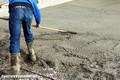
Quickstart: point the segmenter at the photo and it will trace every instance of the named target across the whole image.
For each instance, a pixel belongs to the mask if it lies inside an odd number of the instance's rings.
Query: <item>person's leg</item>
[[[20,36],[22,23],[23,15],[23,10],[20,8],[16,8],[12,10],[11,10],[9,18],[9,24],[10,38],[10,51],[11,55],[15,55],[19,53],[20,53]]]
[[[20,8],[16,8],[10,11],[9,21],[9,25],[10,37],[10,46],[9,50],[10,48],[11,60],[11,65],[13,73],[14,74],[18,74],[20,70],[20,58],[19,60],[20,56],[20,32],[21,34],[20,30],[21,32],[21,27],[22,23],[23,13],[22,14],[23,10]]]
[[[31,30],[31,25],[33,17],[33,14],[30,8],[25,8],[24,11],[25,11],[25,15],[23,23],[23,29],[26,43],[28,48],[29,56],[32,61],[36,61],[36,57],[33,44],[33,36]]]
[[[31,9],[27,8],[24,8],[24,14],[25,12],[24,17],[24,19],[22,23],[23,25],[23,29],[26,43],[32,43],[34,39],[33,36],[32,32],[31,31],[31,25],[33,17],[33,11],[32,13]]]

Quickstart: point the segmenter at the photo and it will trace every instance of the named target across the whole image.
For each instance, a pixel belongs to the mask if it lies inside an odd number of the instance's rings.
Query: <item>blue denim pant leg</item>
[[[31,25],[33,17],[33,13],[30,8],[24,8],[24,14],[25,12],[24,17],[23,23],[22,21],[23,27],[24,35],[26,43],[32,43],[33,41],[33,36],[31,30]]]
[[[32,18],[27,16],[33,16],[33,14],[26,14],[25,12],[29,13],[30,12],[31,13],[30,9],[26,8],[16,8],[10,11],[9,22],[10,37],[10,51],[11,55],[16,55],[20,53],[20,38],[22,23],[24,27],[25,26],[23,29],[24,31],[26,41],[31,42],[33,42],[33,38],[32,34],[30,30],[30,26],[32,21]],[[28,34],[30,35],[25,35]],[[30,19],[27,19],[28,18]]]

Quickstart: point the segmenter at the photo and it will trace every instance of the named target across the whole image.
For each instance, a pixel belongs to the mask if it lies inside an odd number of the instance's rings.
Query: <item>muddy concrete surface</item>
[[[120,80],[120,26],[120,17],[119,0],[89,0],[91,1],[84,0],[73,0],[75,1],[47,8],[41,10],[42,14],[42,23],[41,25],[60,29],[73,31],[77,32],[77,34],[65,33],[60,33],[60,32],[43,29],[42,28],[38,29],[32,28],[33,33],[34,37],[34,43],[37,56],[37,61],[35,62],[30,62],[28,58],[27,57],[27,49],[23,34],[21,36],[21,59],[22,59],[21,63],[22,67],[21,71],[25,74],[36,74],[40,76],[43,80],[97,80]],[[7,70],[7,69],[9,65],[9,54],[8,50],[9,46],[9,40],[8,21],[0,19],[0,56],[0,68],[1,72]],[[34,20],[32,24],[35,24]]]

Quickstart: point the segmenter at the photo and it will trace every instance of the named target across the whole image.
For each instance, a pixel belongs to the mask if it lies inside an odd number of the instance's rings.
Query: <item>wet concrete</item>
[[[32,28],[35,40],[34,42],[35,46],[35,49],[38,56],[38,58],[36,62],[30,62],[27,58],[27,48],[24,39],[23,35],[22,33],[21,40],[21,49],[22,63],[22,67],[28,69],[32,71],[36,71],[37,73],[41,73],[46,76],[50,77],[56,80],[119,80],[120,78],[120,36],[119,38],[120,32],[119,33],[120,25],[120,18],[119,20],[120,14],[120,10],[118,9],[119,1],[117,0],[111,1],[113,0],[104,0],[106,1],[100,0],[93,0],[89,1],[85,0],[73,0],[75,1],[47,8],[41,10],[42,14],[42,26],[52,27],[55,28],[73,31],[77,32],[77,34],[61,33],[56,32],[58,31],[53,31],[40,28],[41,29]],[[9,51],[8,53],[9,41],[9,33],[7,25],[7,21],[3,20],[0,20],[0,21],[4,23],[5,24],[0,24],[1,32],[3,35],[0,36],[1,43],[0,46],[1,54],[0,61],[2,65],[0,65],[0,67],[5,68],[5,66],[8,66],[8,57]],[[32,74],[31,72],[22,70],[24,74]],[[32,24],[35,24],[34,20]],[[52,76],[50,75],[48,74],[52,74]]]

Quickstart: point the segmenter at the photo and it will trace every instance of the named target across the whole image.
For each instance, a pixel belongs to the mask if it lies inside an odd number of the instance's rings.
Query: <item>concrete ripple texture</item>
[[[59,33],[55,31],[43,29],[42,28],[38,29],[32,27],[32,29],[35,41],[36,52],[38,56],[38,58],[36,62],[32,63],[27,60],[27,49],[26,45],[24,41],[23,32],[21,35],[21,46],[22,66],[23,68],[27,68],[32,71],[36,71],[37,73],[41,73],[42,75],[50,77],[56,80],[120,80],[120,26],[120,1],[118,0],[73,0],[73,1],[62,4],[49,7],[41,9],[42,15],[42,25],[49,27],[66,30],[77,32],[77,34],[61,33]],[[0,19],[0,56],[0,65],[0,69],[10,65],[8,63],[9,61],[9,54],[8,50],[9,46],[9,40],[8,21]],[[23,74],[34,74],[30,72],[22,70]],[[34,20],[32,24],[35,24]],[[48,79],[44,77],[43,77],[43,79]],[[52,77],[51,75],[47,74],[52,74]]]

